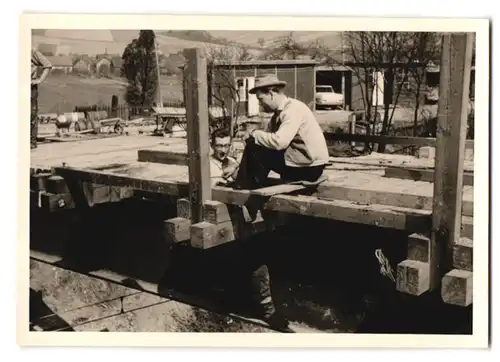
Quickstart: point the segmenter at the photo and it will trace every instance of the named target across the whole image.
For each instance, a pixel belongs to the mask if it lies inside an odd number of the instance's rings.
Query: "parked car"
[[[339,108],[343,106],[344,102],[344,98],[343,94],[337,93],[334,90],[332,86],[328,85],[317,85],[315,91],[315,100],[317,109],[322,108]]]

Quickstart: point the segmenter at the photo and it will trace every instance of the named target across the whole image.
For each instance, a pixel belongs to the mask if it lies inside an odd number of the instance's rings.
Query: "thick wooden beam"
[[[433,207],[433,217],[430,254],[430,290],[438,290],[443,276],[453,268],[453,247],[460,238],[462,217],[461,213],[462,203],[463,177],[469,95],[470,73],[472,57],[472,33],[448,33],[443,36],[442,45],[440,80],[436,142],[435,169]]]
[[[189,162],[189,190],[191,206],[191,219],[192,223],[199,223],[202,219],[202,212],[203,202],[212,198],[211,192],[210,173],[209,121],[208,104],[207,65],[206,59],[201,49],[196,48],[194,49],[184,49],[184,56],[186,60],[186,65],[184,69],[184,101],[186,109],[188,158]]]
[[[82,181],[92,182],[96,184],[101,184],[117,186],[143,191],[165,194],[173,196],[186,197],[189,195],[189,186],[187,182],[169,181],[159,181],[149,180],[138,176],[120,175],[109,172],[92,169],[86,169],[67,167],[54,167],[54,171],[55,173],[64,177],[69,176],[76,178]]]
[[[315,196],[322,199],[339,200],[345,200],[355,202],[359,202],[394,206],[427,210],[432,210],[432,206],[433,200],[432,196],[426,196],[410,194],[402,192],[393,192],[384,190],[370,189],[359,189],[355,187],[339,186],[325,183],[324,185],[320,185]],[[464,216],[473,216],[473,201],[463,200],[462,212]]]
[[[149,162],[165,164],[171,164],[175,165],[188,166],[189,162],[188,158],[186,153],[173,152],[169,151],[147,149],[138,150],[138,162]]]
[[[396,207],[392,206],[371,204],[364,205],[342,200],[324,200],[309,196],[302,196],[280,195],[271,197],[269,201],[265,204],[265,208],[269,210],[300,215],[323,218],[339,221],[350,222],[409,231],[412,232],[424,232],[428,231],[431,225],[431,216],[429,211],[420,210]]]
[[[385,170],[384,177],[393,178],[404,179],[408,179],[416,181],[434,182],[435,178],[435,169],[418,169],[395,167],[387,167]],[[463,185],[469,186],[473,186],[474,182],[474,176],[473,172],[463,172]]]
[[[434,147],[436,144],[436,138],[418,137],[394,136],[365,135],[362,134],[334,133],[325,132],[324,134],[327,141],[337,141],[373,143],[395,144],[402,145],[427,146]],[[464,145],[468,149],[474,149],[474,140],[467,140]]]

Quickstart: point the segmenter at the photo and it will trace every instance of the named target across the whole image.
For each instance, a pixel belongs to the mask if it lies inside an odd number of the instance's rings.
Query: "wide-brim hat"
[[[286,86],[287,82],[280,80],[279,80],[277,76],[273,74],[268,74],[270,75],[266,75],[260,76],[255,79],[255,83],[254,87],[249,90],[250,95],[251,94],[255,94],[258,89],[262,89],[262,88],[274,86]]]

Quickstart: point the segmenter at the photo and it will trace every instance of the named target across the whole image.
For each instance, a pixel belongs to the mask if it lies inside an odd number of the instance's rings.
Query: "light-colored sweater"
[[[225,179],[223,177],[223,172],[226,167],[233,166],[239,162],[232,157],[228,156],[223,162],[219,160],[212,155],[210,157],[210,167],[211,183],[212,187],[217,185],[220,182],[234,181],[232,177]]]
[[[308,108],[306,104],[298,100],[292,98],[286,97],[283,102],[273,116],[266,131],[260,130],[256,130],[252,134],[257,144],[271,149],[280,150],[284,150],[285,164],[292,167],[309,167],[327,164],[329,160],[329,155],[326,141],[323,132],[316,119],[312,111]]]

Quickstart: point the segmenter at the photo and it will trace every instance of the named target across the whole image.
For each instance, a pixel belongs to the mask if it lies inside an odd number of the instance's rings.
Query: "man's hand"
[[[251,130],[247,130],[243,136],[243,141],[246,141],[252,137],[252,133],[256,130],[254,129],[249,129]]]
[[[229,166],[224,167],[223,171],[222,176],[224,179],[227,179],[231,177],[234,177],[236,173],[238,168],[238,164],[234,162],[233,162],[228,165]]]
[[[32,79],[31,81],[31,85],[37,85],[41,84],[41,80],[39,79]]]

